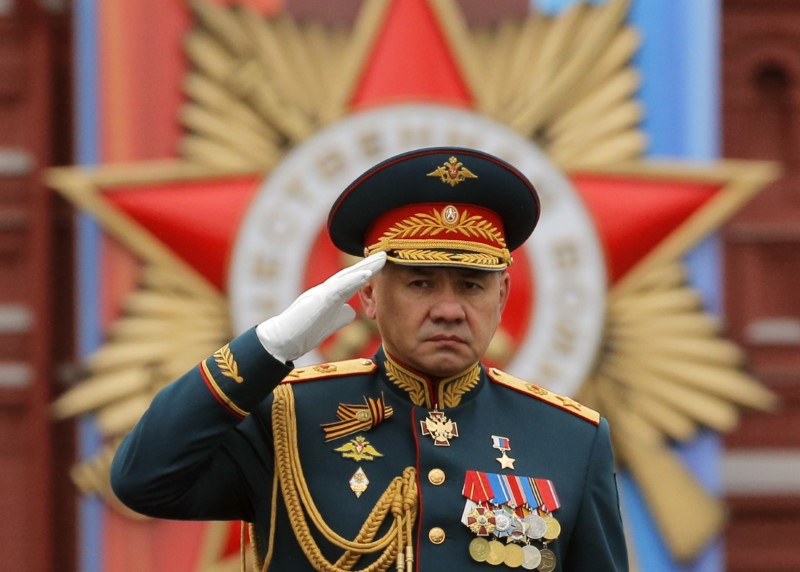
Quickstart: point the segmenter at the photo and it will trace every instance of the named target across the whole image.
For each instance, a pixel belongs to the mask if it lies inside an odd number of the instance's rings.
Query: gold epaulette
[[[495,382],[536,398],[591,422],[596,425],[600,423],[600,414],[592,409],[587,407],[568,397],[559,395],[532,383],[523,380],[496,368],[489,368],[487,371],[488,377]]]
[[[355,375],[371,373],[377,369],[377,365],[370,359],[360,358],[336,362],[333,362],[298,368],[294,369],[283,379],[282,383],[290,383],[320,379]]]

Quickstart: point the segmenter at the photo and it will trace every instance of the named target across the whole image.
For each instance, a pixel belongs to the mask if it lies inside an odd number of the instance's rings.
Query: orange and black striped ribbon
[[[383,395],[378,399],[364,397],[365,405],[340,404],[337,410],[338,421],[322,424],[326,442],[341,438],[362,431],[367,431],[375,427],[393,415],[393,408],[386,404]]]

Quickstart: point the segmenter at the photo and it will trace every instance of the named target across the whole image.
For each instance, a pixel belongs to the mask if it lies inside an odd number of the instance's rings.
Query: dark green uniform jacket
[[[416,469],[419,498],[417,521],[413,533],[414,569],[425,571],[487,571],[494,567],[470,558],[469,545],[479,535],[466,527],[464,484],[466,473],[546,479],[553,483],[561,506],[552,513],[561,525],[560,536],[546,546],[555,553],[556,570],[606,572],[627,570],[627,557],[619,509],[608,426],[594,411],[501,372],[481,366],[435,385],[391,361],[381,351],[373,358],[292,370],[268,355],[251,329],[160,392],[145,415],[120,446],[112,467],[112,486],[121,500],[135,511],[159,518],[205,520],[243,520],[255,523],[259,546],[266,547],[270,536],[275,461],[272,419],[273,390],[283,380],[293,389],[299,459],[311,496],[322,519],[338,534],[352,540],[390,481],[410,466]],[[313,570],[296,539],[288,512],[279,489],[274,520],[274,553],[269,570],[294,571]],[[454,422],[456,435],[435,440],[431,425],[423,429],[435,406],[441,426]],[[317,544],[330,562],[343,553],[316,534]],[[349,484],[360,467],[369,484],[358,497]],[[336,422],[329,431],[356,431],[327,442],[322,426]],[[373,404],[370,416],[355,407],[338,409],[340,405],[363,406]],[[354,568],[360,569],[375,559],[367,555]],[[514,460],[513,467],[500,465],[502,455]],[[369,419],[386,417],[372,428]],[[376,412],[383,395],[384,413]],[[541,541],[530,542],[541,549]]]

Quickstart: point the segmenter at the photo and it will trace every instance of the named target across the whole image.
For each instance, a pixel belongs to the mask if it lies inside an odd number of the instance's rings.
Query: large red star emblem
[[[219,303],[216,318],[223,317],[229,259],[242,221],[268,172],[250,166],[218,167],[182,161],[124,167],[105,167],[93,172],[77,169],[53,170],[48,181],[81,209],[95,216],[107,232],[155,272],[144,281],[161,281],[159,270],[181,278],[175,290],[192,293],[207,304]],[[567,174],[592,218],[606,260],[609,305],[641,287],[659,269],[676,262],[694,245],[713,232],[774,175],[768,168],[723,162],[705,167],[650,162],[631,157],[567,169]],[[430,4],[422,0],[396,0],[374,18],[378,25],[364,42],[370,46],[354,67],[352,89],[345,106],[348,113],[377,109],[400,102],[433,102],[464,110],[479,109],[481,78],[463,51],[463,28],[441,2]],[[636,424],[621,417],[619,435],[632,435],[619,448],[623,461],[646,482],[648,471],[632,452],[644,444],[636,439]],[[707,541],[710,533],[704,530],[687,544],[680,537],[670,538],[670,523],[665,521],[666,537],[676,555],[687,558]],[[60,403],[62,415],[79,414],[109,405],[83,399],[80,387]],[[215,533],[218,540],[217,561],[238,555],[239,526]],[[340,263],[331,256],[323,256],[306,272],[308,286],[330,274]],[[137,410],[132,404],[121,417],[119,408],[104,427],[110,437],[126,431]],[[609,417],[614,416],[613,399],[593,399],[603,392],[594,387],[583,397]],[[766,398],[748,386],[733,402],[744,405],[763,406]],[[690,497],[693,504],[708,508],[708,531],[719,527],[721,510]],[[544,112],[520,110],[519,121],[508,121],[514,129]],[[196,344],[203,353],[187,358],[186,367],[216,348]],[[289,148],[302,138],[303,129],[290,127]],[[334,252],[323,233],[316,251]],[[725,424],[709,417],[698,422],[720,428]],[[117,359],[100,349],[98,361],[104,363]],[[670,437],[681,438],[681,426]],[[662,456],[669,469],[679,471]],[[674,514],[686,514],[672,507]]]

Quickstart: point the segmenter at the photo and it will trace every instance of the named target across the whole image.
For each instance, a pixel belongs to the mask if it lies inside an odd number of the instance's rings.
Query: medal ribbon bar
[[[491,501],[493,504],[502,505],[509,503],[512,499],[507,483],[504,478],[506,476],[492,473],[488,473],[487,475],[493,491],[494,495]]]
[[[552,513],[560,507],[560,501],[556,492],[554,484],[550,480],[544,479],[532,479],[534,486],[536,486],[542,498],[542,502],[540,506],[544,507],[546,511]]]
[[[463,496],[478,503],[484,503],[489,501],[495,495],[488,480],[488,474],[472,470],[466,471],[464,486],[462,490]]]
[[[515,476],[503,475],[503,479],[511,495],[511,500],[508,504],[513,507],[520,507],[527,503],[521,487],[521,478]]]

